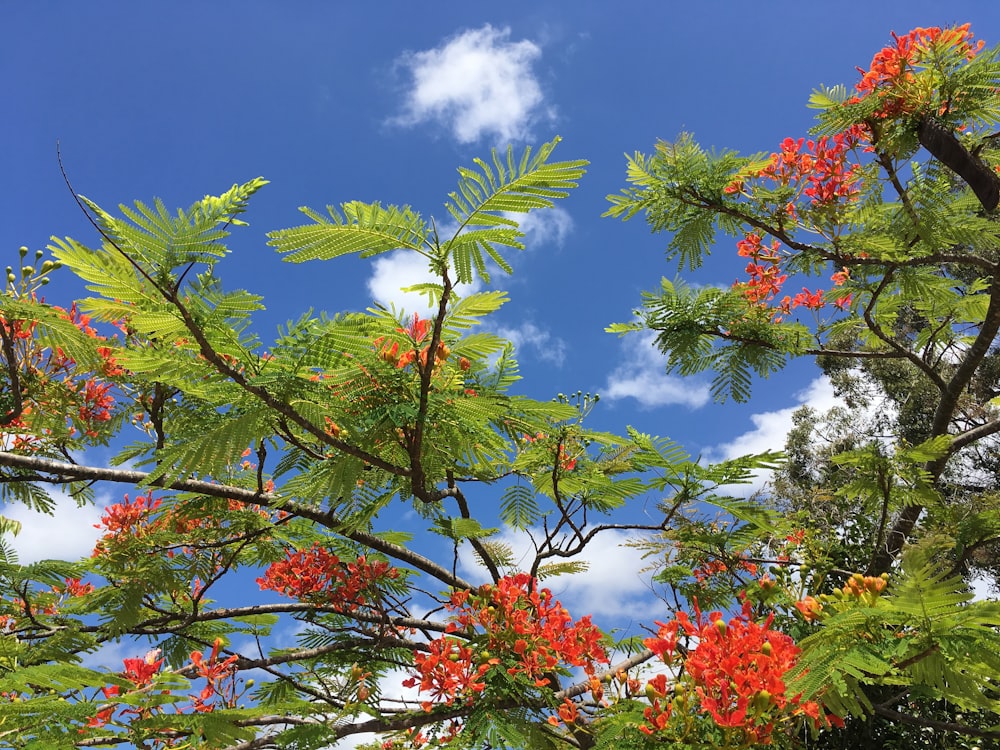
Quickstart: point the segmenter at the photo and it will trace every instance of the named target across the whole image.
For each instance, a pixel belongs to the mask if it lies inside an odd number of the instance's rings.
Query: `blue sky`
[[[715,458],[782,446],[792,409],[802,402],[831,406],[831,393],[806,361],[757,386],[750,404],[711,405],[704,382],[665,376],[660,359],[638,339],[620,340],[602,331],[608,323],[628,319],[642,292],[678,271],[662,257],[667,237],[651,235],[640,219],[627,224],[603,217],[607,195],[625,186],[625,153],[651,150],[656,140],[690,130],[704,146],[771,152],[784,137],[804,135],[813,120],[805,101],[819,84],[853,83],[893,30],[967,22],[990,47],[1000,42],[1000,7],[993,1],[886,0],[863,5],[791,1],[616,2],[533,0],[529,2],[211,2],[127,3],[5,2],[0,47],[0,197],[6,213],[0,227],[0,248],[13,262],[17,247],[44,248],[51,234],[97,242],[62,181],[56,159],[57,140],[75,189],[106,207],[156,196],[175,207],[260,175],[272,181],[251,203],[249,226],[233,238],[234,255],[219,270],[226,284],[263,293],[268,310],[255,321],[263,339],[308,307],[333,313],[392,299],[409,282],[405,265],[389,259],[377,267],[353,258],[322,265],[285,265],[265,243],[264,232],[302,223],[296,208],[359,200],[410,204],[424,215],[446,216],[441,203],[457,181],[455,169],[497,146],[535,144],[563,136],[555,158],[590,160],[589,175],[557,211],[533,219],[525,251],[513,259],[514,277],[496,280],[512,297],[496,325],[518,343],[525,393],[542,399],[580,389],[604,395],[592,426],[621,432],[627,424],[677,440],[693,453]],[[743,267],[725,239],[705,267],[689,279],[702,284],[730,284]],[[58,534],[66,545],[90,518],[29,525],[20,544],[27,550]],[[66,274],[49,288],[48,299],[58,304],[83,291]],[[592,607],[613,582],[592,578]]]

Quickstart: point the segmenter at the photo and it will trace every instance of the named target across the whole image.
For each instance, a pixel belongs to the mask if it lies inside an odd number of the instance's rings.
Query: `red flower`
[[[842,310],[846,309],[851,303],[854,294],[848,294],[838,298],[834,302],[834,306]]]
[[[104,727],[111,719],[118,706],[113,704],[99,712],[89,720],[87,726],[97,728]],[[118,695],[120,690],[118,686],[108,686],[102,688],[101,692],[107,700]]]
[[[850,272],[848,268],[844,267],[841,271],[835,273],[830,277],[835,286],[842,286],[850,277]]]
[[[191,651],[190,659],[199,677],[205,678],[206,683],[198,697],[194,699],[194,710],[203,713],[214,711],[215,704],[207,702],[217,695],[221,696],[224,704],[228,706],[233,703],[235,696],[235,684],[231,683],[230,688],[227,692],[223,691],[221,684],[225,679],[235,679],[237,657],[235,654],[220,662],[218,658],[222,643],[221,639],[215,639],[213,649],[206,660],[201,651]]]
[[[432,699],[443,699],[446,704],[451,705],[459,696],[470,701],[474,694],[482,692],[486,686],[480,679],[490,667],[489,663],[479,666],[474,663],[472,650],[454,637],[443,637],[431,641],[427,646],[426,652],[421,651],[414,654],[414,662],[419,674],[403,681],[404,688],[417,686],[420,692],[428,693]],[[428,712],[434,705],[432,701],[425,701],[422,705]]]
[[[462,633],[469,637],[481,631],[475,638],[482,648],[478,664],[472,659],[473,649],[452,635],[436,639],[414,655],[417,674],[403,683],[407,686],[420,686],[420,690],[450,703],[461,697],[468,700],[486,687],[482,678],[493,668],[505,667],[508,675],[525,677],[534,688],[549,685],[548,672],[567,674],[571,668],[582,668],[586,674],[594,675],[596,663],[606,663],[608,659],[601,644],[602,635],[587,616],[574,622],[568,612],[548,589],[540,589],[532,576],[521,573],[503,578],[495,585],[484,585],[474,592],[464,590],[454,592],[446,607],[456,614],[448,629],[451,633]],[[443,655],[448,655],[448,664],[443,662]]]
[[[379,585],[398,576],[398,570],[383,561],[368,561],[363,555],[352,562],[344,562],[338,556],[315,544],[310,550],[287,552],[286,560],[272,563],[257,582],[261,589],[276,591],[288,597],[301,600],[335,604],[347,611],[354,611],[374,600]]]
[[[104,514],[95,528],[105,528],[108,533],[103,537],[102,541],[117,534],[126,533],[137,537],[143,528],[148,524],[148,518],[162,503],[161,499],[154,500],[151,491],[145,495],[136,497],[135,501],[130,501],[128,494],[122,503],[115,504],[107,507]]]
[[[930,87],[914,85],[918,77],[918,67],[940,66],[940,56],[931,52],[935,46],[950,46],[970,60],[984,47],[982,39],[974,45],[969,23],[947,29],[936,27],[925,28],[917,27],[902,37],[892,34],[895,44],[887,46],[874,55],[869,70],[857,69],[863,76],[855,88],[859,95],[852,102],[860,101],[870,96],[876,96],[881,104],[875,116],[884,118],[893,117],[914,112],[927,104],[927,97],[933,93]]]
[[[428,319],[421,319],[417,313],[414,313],[411,323],[404,328],[397,328],[397,331],[406,335],[415,343],[419,343],[429,334],[431,321]]]
[[[754,742],[769,743],[775,720],[782,715],[805,715],[819,722],[819,705],[787,694],[784,676],[795,664],[800,651],[789,636],[771,629],[773,614],[760,624],[754,619],[750,603],[746,600],[741,614],[726,622],[718,611],[706,616],[696,607],[696,621],[692,622],[685,612],[678,612],[674,621],[661,624],[657,637],[646,639],[645,645],[669,663],[673,661],[678,630],[697,638],[697,645],[684,659],[684,672],[693,683],[702,711],[709,714],[718,726],[742,728]],[[649,691],[653,706],[644,714],[648,723],[642,731],[649,734],[665,727],[669,716],[669,703],[665,710],[658,702],[666,693],[666,679],[651,681]]]
[[[154,675],[158,672],[164,661],[163,657],[159,659],[160,649],[154,649],[147,653],[143,659],[127,658],[123,660],[124,668],[124,676],[135,683],[137,687],[142,687],[150,683]]]
[[[94,585],[90,583],[83,584],[79,578],[64,579],[64,586],[57,593],[63,593],[69,596],[84,596],[94,591]]]
[[[824,307],[823,292],[821,289],[811,293],[807,288],[803,288],[803,291],[795,295],[792,300],[791,307],[805,306],[808,309],[816,310]]]

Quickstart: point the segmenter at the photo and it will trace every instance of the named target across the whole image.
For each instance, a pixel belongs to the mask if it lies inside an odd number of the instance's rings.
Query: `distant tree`
[[[923,746],[932,729],[943,747],[971,747],[996,720],[998,661],[971,644],[995,634],[997,602],[971,604],[968,583],[984,574],[995,581],[1000,534],[996,456],[1000,389],[1000,225],[997,221],[1000,107],[998,50],[986,51],[965,27],[915,29],[878,53],[851,92],[842,86],[815,91],[809,104],[820,111],[811,139],[787,137],[776,153],[745,158],[731,152],[707,153],[688,134],[629,160],[630,188],[612,198],[611,214],[627,218],[643,212],[654,231],[670,231],[668,256],[693,269],[701,264],[719,230],[737,238],[736,248],[748,278],[728,288],[696,287],[664,279],[660,290],[645,297],[638,321],[613,330],[652,329],[671,369],[688,375],[712,370],[717,398],[749,399],[753,374],[765,376],[780,370],[791,357],[814,356],[849,407],[824,416],[801,409],[788,442],[788,458],[762,502],[798,519],[802,527],[797,578],[814,601],[807,606],[816,631],[802,640],[804,684],[830,683],[824,702],[841,715],[876,719],[824,735],[822,746]],[[843,611],[843,600],[866,577],[889,577],[894,610]],[[919,617],[906,598],[933,588],[938,592]],[[808,277],[826,275],[830,288],[816,288]],[[966,724],[966,738],[940,732]]]

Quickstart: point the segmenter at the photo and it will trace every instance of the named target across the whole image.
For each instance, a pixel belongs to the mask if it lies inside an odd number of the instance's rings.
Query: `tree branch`
[[[899,712],[881,705],[874,705],[874,712],[878,715],[897,722],[913,726],[924,727],[978,737],[994,739],[1000,739],[1000,732],[996,731],[980,729],[957,723],[917,717]]]
[[[149,486],[219,498],[238,500],[285,511],[316,523],[394,559],[404,562],[450,586],[461,589],[473,588],[472,584],[457,576],[431,560],[404,547],[386,541],[372,533],[346,528],[332,510],[324,511],[312,506],[284,498],[274,493],[262,493],[252,490],[199,480],[169,480],[165,478],[150,479],[150,474],[146,472],[77,465],[36,456],[28,456],[0,450],[0,466],[44,472],[57,475],[70,481],[87,479],[139,486]]]

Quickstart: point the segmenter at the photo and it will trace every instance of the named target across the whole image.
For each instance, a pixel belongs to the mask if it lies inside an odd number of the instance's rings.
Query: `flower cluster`
[[[594,675],[598,663],[606,663],[608,659],[601,643],[603,636],[588,616],[574,622],[569,613],[547,588],[539,588],[537,580],[528,574],[519,573],[473,591],[464,590],[453,593],[446,607],[455,614],[448,627],[449,635],[431,641],[425,651],[416,652],[413,659],[418,673],[404,682],[404,686],[414,687],[449,704],[459,699],[469,700],[486,689],[486,678],[491,669],[505,669],[509,675],[525,679],[530,687],[540,688],[549,685],[553,674],[566,674],[571,668],[582,668],[587,675]],[[430,710],[433,702],[425,702],[425,709]],[[477,643],[478,651],[471,646]]]
[[[718,726],[741,730],[749,741],[769,743],[777,719],[792,716],[807,716],[818,725],[822,720],[818,703],[787,694],[785,676],[795,664],[800,651],[789,636],[771,629],[773,615],[769,615],[762,624],[755,620],[750,602],[745,601],[741,613],[727,622],[719,611],[704,616],[695,602],[695,621],[682,611],[670,623],[659,623],[657,636],[645,639],[645,645],[667,663],[673,663],[678,649],[678,636],[681,632],[697,640],[697,646],[683,658],[684,673],[693,685],[702,711],[709,714]],[[666,694],[666,683],[662,682],[651,688],[653,704],[647,714],[643,731],[649,734],[664,730],[669,722],[670,710],[658,703]],[[839,722],[836,717],[828,716],[826,722]]]
[[[420,349],[419,345],[426,339],[431,331],[431,320],[421,318],[415,312],[409,326],[397,328],[397,333],[404,335],[413,346],[407,348],[405,344],[401,350],[399,341],[387,342],[384,336],[375,339],[374,344],[379,353],[379,357],[399,369],[403,369],[419,361],[422,368],[427,366],[429,355],[429,344]],[[438,342],[434,355],[434,367],[440,366],[451,354],[449,347],[442,342]],[[462,369],[469,369],[464,364]]]
[[[371,561],[362,556],[351,562],[344,562],[336,555],[317,544],[307,550],[288,552],[285,560],[272,563],[266,571],[264,576],[256,579],[261,590],[272,590],[294,599],[326,604],[332,604],[346,611],[353,612],[372,603],[379,586],[398,577],[399,571],[384,561],[377,560]]]
[[[79,370],[76,361],[59,347],[46,346],[37,338],[38,326],[36,321],[10,320],[0,317],[0,336],[4,341],[5,353],[13,359],[8,365],[19,377],[10,385],[21,390],[15,409],[2,416],[4,437],[10,439],[10,445],[17,450],[36,451],[44,436],[56,433],[70,437],[81,431],[86,438],[99,438],[101,426],[111,420],[115,402],[112,391],[113,383],[105,378],[121,375],[124,371],[115,360],[111,346],[96,346],[99,362],[96,372]],[[89,337],[98,341],[105,341],[90,325],[89,317],[80,313],[75,303],[67,310],[53,308]],[[57,426],[57,421],[64,421],[64,426]]]
[[[219,659],[219,653],[222,643],[220,639],[215,639],[211,653],[206,658],[201,651],[191,651],[190,660],[196,674],[206,682],[200,693],[193,700],[193,709],[198,713],[212,712],[217,704],[227,707],[235,706],[237,697],[236,670],[237,655],[232,655],[222,660]]]
[[[822,619],[825,605],[840,610],[859,605],[871,607],[875,606],[888,584],[888,575],[866,576],[860,573],[854,573],[842,587],[834,589],[831,594],[823,594],[818,598],[807,596],[795,603],[795,607],[806,621],[812,622]]]
[[[943,29],[939,27],[917,28],[902,36],[892,35],[895,43],[884,48],[875,54],[868,70],[857,68],[863,76],[855,88],[859,94],[850,101],[856,102],[870,96],[878,97],[880,105],[875,117],[888,118],[912,113],[926,105],[928,96],[931,92],[919,85],[914,69],[924,61],[926,54],[937,45],[951,47],[967,60],[972,60],[985,44],[982,40],[974,44],[969,23],[960,26]]]
[[[211,713],[218,707],[232,708],[240,697],[236,679],[236,664],[238,657],[234,655],[220,660],[219,656],[222,640],[216,639],[208,656],[197,650],[190,652],[190,664],[180,671],[192,673],[205,682],[198,694],[190,694],[191,703],[187,708],[177,703],[171,703],[178,714],[188,710],[200,713]],[[113,721],[117,712],[123,725],[128,726],[135,718],[146,718],[163,712],[165,704],[145,705],[141,699],[132,698],[115,702],[115,698],[124,698],[123,689],[119,684],[101,687],[100,694],[107,703],[90,718],[86,726],[90,728],[103,728]],[[159,649],[153,649],[141,658],[124,658],[121,676],[132,683],[136,692],[142,691],[153,683],[165,661]]]
[[[97,438],[99,424],[110,421],[115,401],[111,391],[113,383],[100,378],[120,376],[126,372],[117,362],[110,346],[97,346],[96,350],[101,359],[100,370],[100,377],[85,377],[78,380],[68,377],[63,381],[69,392],[78,394],[77,420],[88,437]],[[90,317],[79,311],[75,301],[68,311],[61,311],[63,316],[89,337],[98,341],[106,341],[105,337],[100,335],[90,324]],[[75,364],[71,359],[66,358],[61,351],[56,350],[56,357],[65,359],[67,365],[71,366]]]
[[[772,154],[769,163],[761,169],[742,174],[724,189],[729,194],[748,193],[746,180],[758,180],[771,186],[790,187],[795,191],[784,207],[781,212],[797,221],[798,215],[795,199],[800,196],[809,199],[812,208],[835,207],[843,202],[854,200],[859,193],[858,180],[859,165],[850,159],[851,153],[866,137],[864,127],[854,126],[843,132],[813,140],[786,138],[781,144],[780,151]],[[775,239],[769,246],[758,232],[750,231],[737,244],[737,254],[750,259],[745,271],[750,279],[735,285],[751,303],[765,305],[778,300],[787,276],[782,269],[783,256],[780,243]],[[786,314],[796,307],[818,310],[825,305],[823,291],[803,288],[802,292],[784,297],[777,305],[778,310]],[[850,295],[844,295],[834,303],[842,310],[850,301]],[[834,285],[843,284],[847,277],[846,272],[837,272]]]
[[[647,681],[646,690],[646,695],[651,705],[644,709],[644,718],[646,722],[639,726],[640,731],[648,735],[654,735],[658,732],[667,729],[673,712],[673,703],[665,700],[669,690],[666,674],[660,674]]]
[[[866,139],[866,130],[861,126],[854,126],[832,136],[824,136],[817,139],[794,138],[788,137],[781,142],[779,152],[772,153],[770,160],[763,168],[743,174],[724,189],[727,194],[742,193],[745,188],[745,179],[761,179],[775,186],[796,188],[796,192],[809,199],[813,206],[836,204],[841,201],[854,198],[858,193],[857,178],[858,165],[850,161],[851,152]],[[797,210],[793,202],[787,202],[783,211],[793,218],[797,218]]]
[[[430,712],[436,699],[450,705],[461,697],[471,701],[473,696],[484,691],[487,685],[481,680],[493,666],[501,662],[495,656],[478,662],[472,649],[458,638],[448,636],[432,640],[424,651],[414,652],[414,665],[418,674],[403,681],[403,687],[418,687],[419,692],[427,694],[431,700],[422,702],[423,709]]]
[[[162,499],[154,499],[150,490],[146,495],[138,496],[132,501],[126,493],[123,502],[108,506],[95,528],[107,531],[95,548],[95,555],[103,549],[109,539],[121,534],[136,537],[142,536],[148,531],[151,514],[162,504]]]

